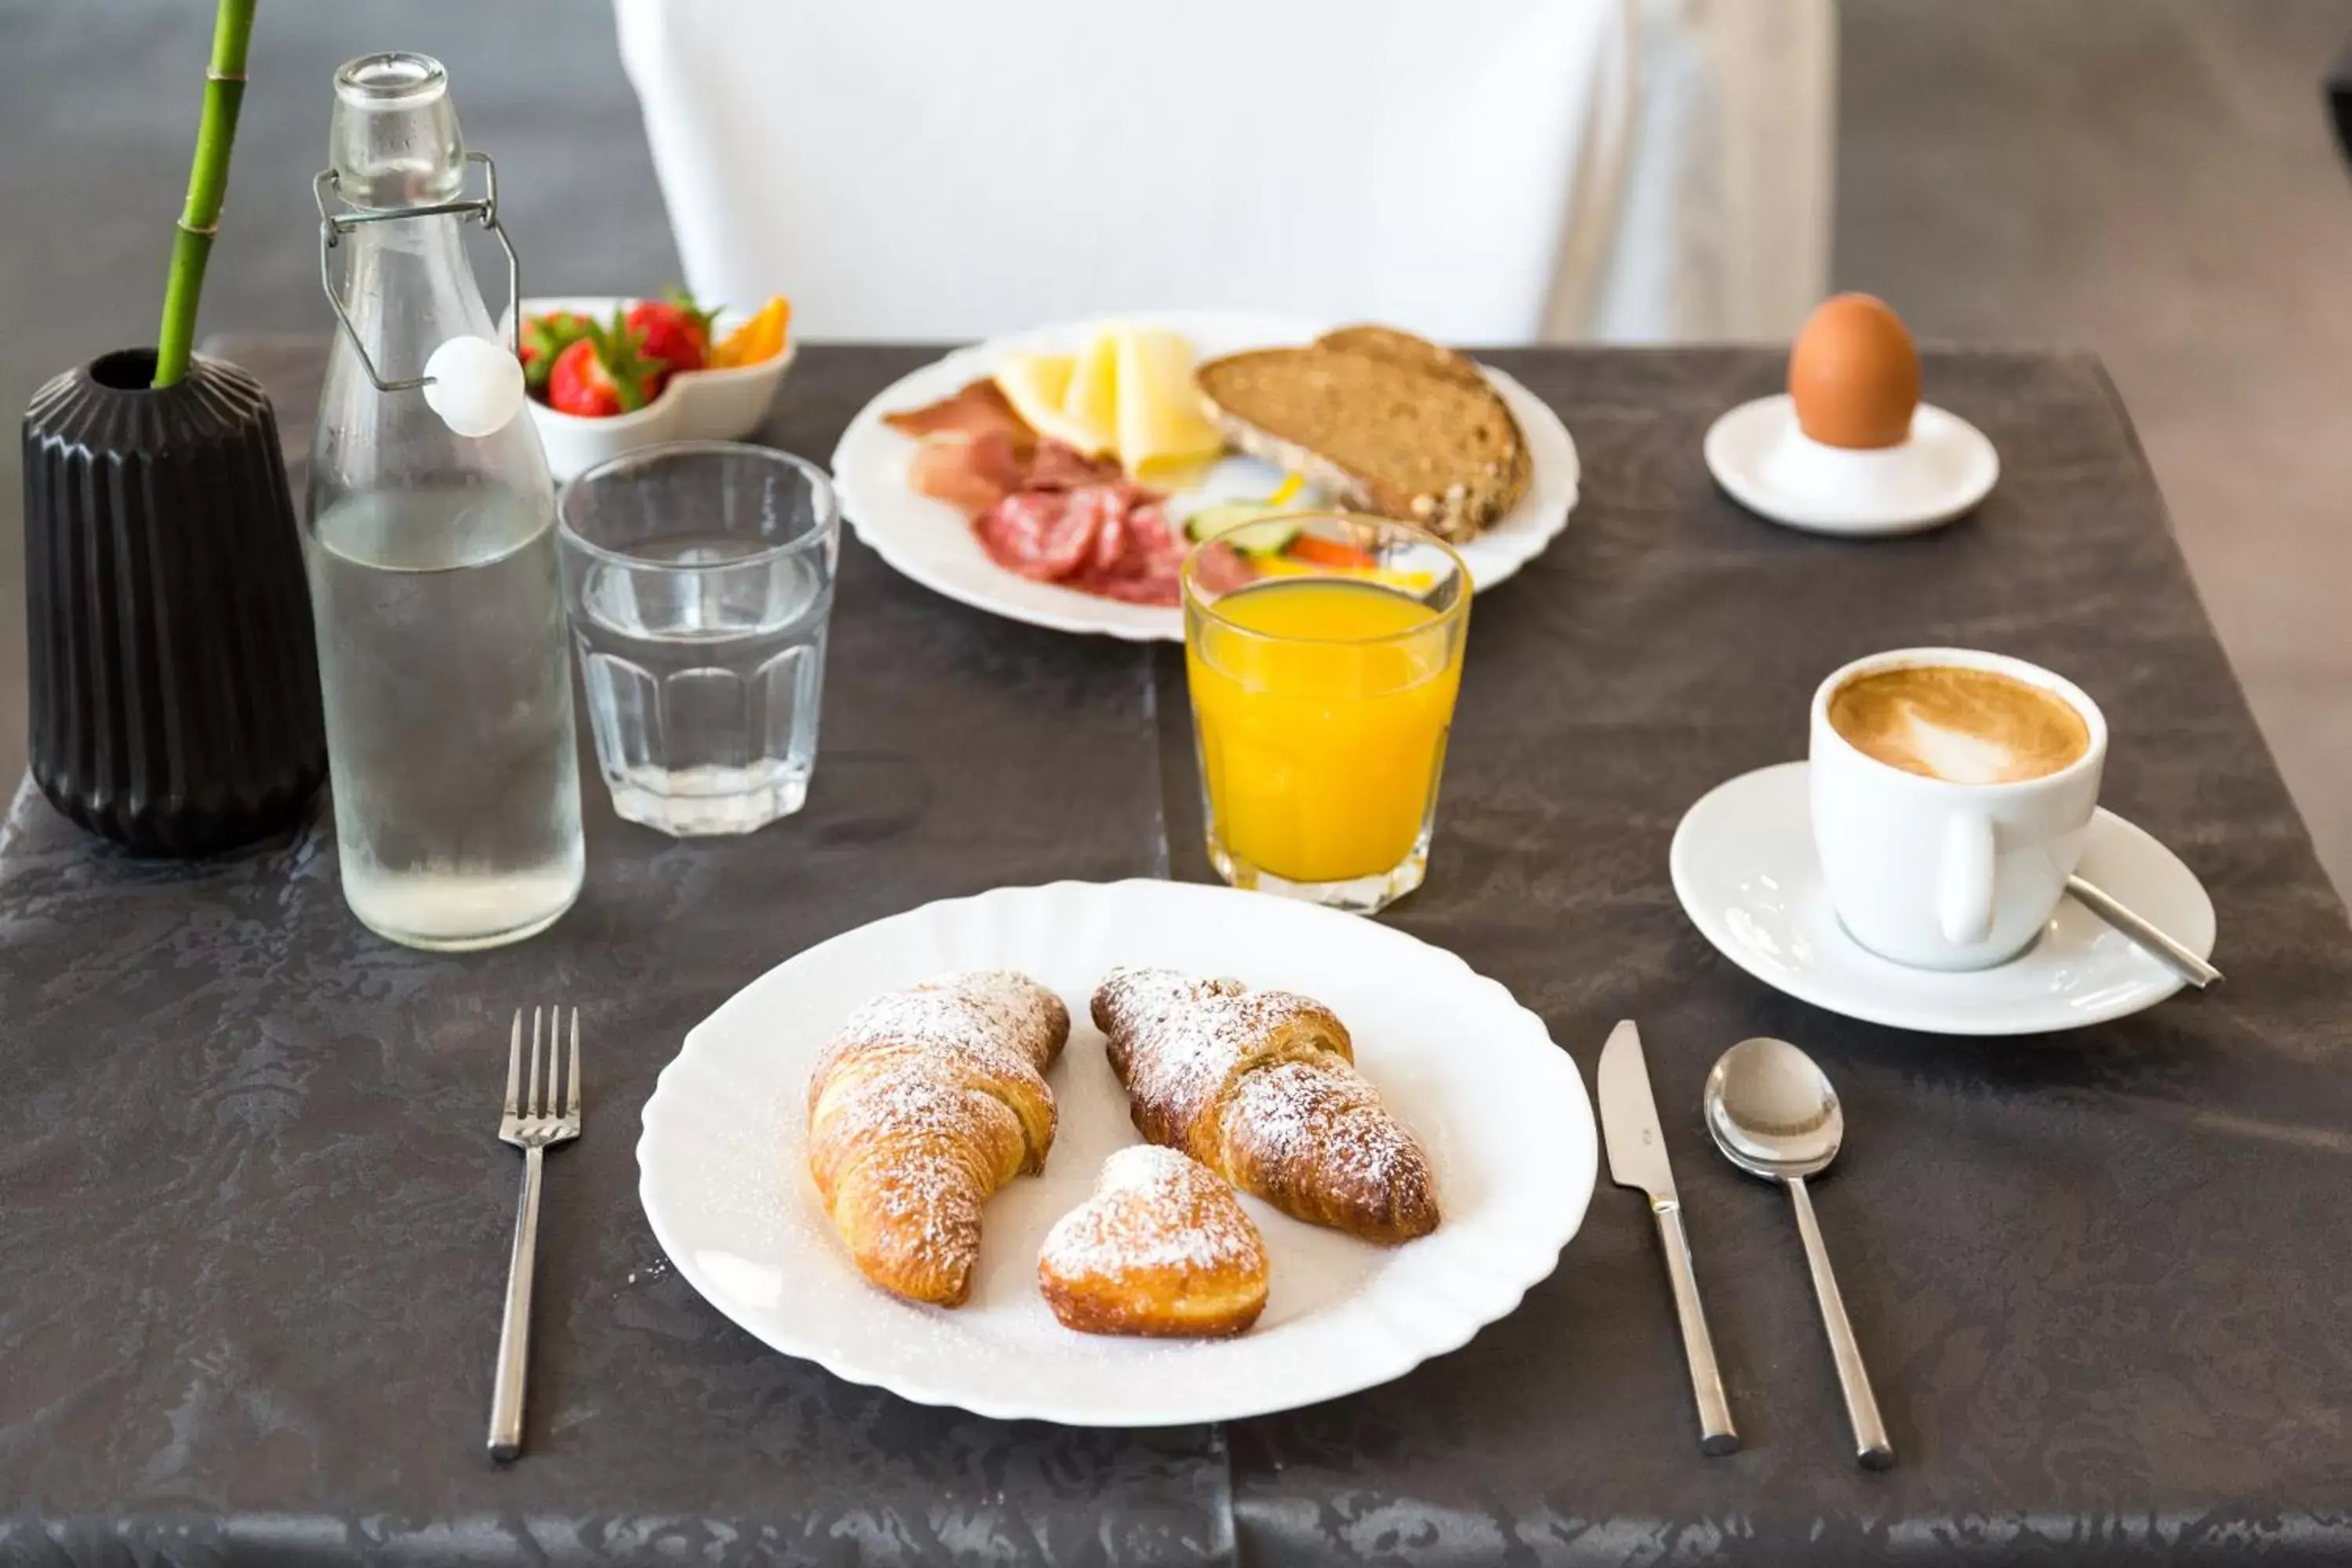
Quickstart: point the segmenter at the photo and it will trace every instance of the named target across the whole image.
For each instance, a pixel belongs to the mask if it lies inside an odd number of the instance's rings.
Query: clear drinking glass
[[[838,507],[826,473],[799,458],[771,449],[722,442],[682,442],[640,449],[586,471],[564,489],[558,505],[566,595],[601,767],[619,816],[678,837],[746,833],[803,806],[816,754],[824,665],[838,551]]]
[[[1181,567],[1189,683],[1202,786],[1208,856],[1227,881],[1369,914],[1418,887],[1423,879],[1439,782],[1458,688],[1472,584],[1461,558],[1440,540],[1402,523],[1345,513],[1307,513],[1247,523],[1195,548]]]

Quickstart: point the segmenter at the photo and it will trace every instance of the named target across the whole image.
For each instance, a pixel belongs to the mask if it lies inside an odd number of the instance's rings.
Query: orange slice
[[[712,349],[708,363],[711,368],[732,368],[763,362],[782,353],[787,338],[791,311],[790,300],[777,295]]]

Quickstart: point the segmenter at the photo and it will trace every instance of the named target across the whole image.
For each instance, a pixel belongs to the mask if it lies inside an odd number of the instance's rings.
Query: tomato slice
[[[1339,570],[1370,570],[1378,567],[1377,559],[1367,552],[1348,543],[1302,532],[1290,542],[1286,552],[1294,559],[1316,565]]]

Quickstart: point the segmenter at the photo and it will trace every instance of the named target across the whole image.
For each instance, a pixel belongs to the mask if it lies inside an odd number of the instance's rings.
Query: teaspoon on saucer
[[[2076,874],[2068,878],[2067,891],[2094,914],[2173,970],[2189,984],[2201,989],[2222,981],[2221,972],[2190,949],[2115,899],[2111,894]]]
[[[1754,1175],[1783,1183],[1790,1192],[1850,1419],[1859,1464],[1874,1470],[1891,1467],[1895,1457],[1822,1240],[1805,1180],[1829,1167],[1842,1145],[1843,1114],[1836,1092],[1814,1062],[1795,1046],[1775,1038],[1757,1037],[1736,1044],[1719,1058],[1706,1079],[1703,1099],[1706,1124],[1718,1148],[1732,1163]]]

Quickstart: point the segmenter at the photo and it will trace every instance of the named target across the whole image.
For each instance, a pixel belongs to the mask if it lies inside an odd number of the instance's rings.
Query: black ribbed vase
[[[235,364],[198,355],[179,384],[152,389],[152,351],[122,351],[53,378],[30,403],[23,430],[32,773],[47,797],[80,826],[142,853],[194,857],[253,842],[296,826],[327,771],[315,651],[299,539],[271,405],[257,381]]]

